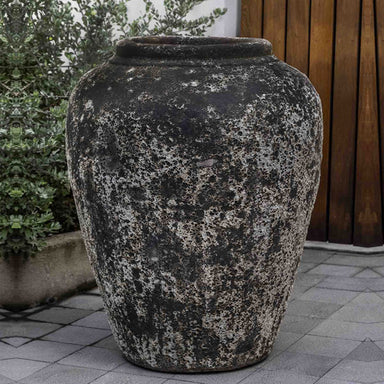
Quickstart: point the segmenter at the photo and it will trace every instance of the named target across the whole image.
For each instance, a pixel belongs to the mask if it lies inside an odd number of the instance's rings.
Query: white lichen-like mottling
[[[283,316],[301,254],[318,185],[322,142],[322,117],[319,97],[305,76],[271,56],[250,59],[182,61],[178,64],[156,59],[137,59],[124,65],[106,64],[84,76],[71,98],[67,134],[67,153],[72,187],[89,256],[108,312],[113,334],[128,360],[145,367],[167,371],[201,371],[234,369],[262,360],[269,354]]]

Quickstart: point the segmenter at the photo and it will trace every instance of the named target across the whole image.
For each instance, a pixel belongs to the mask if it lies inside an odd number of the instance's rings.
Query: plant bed
[[[50,302],[79,290],[95,286],[95,280],[88,260],[80,231],[56,235],[47,239],[47,244],[45,248],[34,256],[26,259],[21,256],[13,256],[7,259],[0,259],[0,306],[12,310],[20,310],[43,303]]]

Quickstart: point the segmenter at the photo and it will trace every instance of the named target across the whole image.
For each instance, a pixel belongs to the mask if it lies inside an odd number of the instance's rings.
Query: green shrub
[[[17,254],[27,257],[32,255],[44,246],[44,238],[56,232],[65,232],[79,229],[76,213],[67,178],[64,144],[64,130],[68,95],[76,82],[83,73],[102,62],[110,56],[115,42],[123,37],[138,35],[202,35],[226,10],[216,8],[210,15],[190,21],[186,17],[192,9],[205,0],[164,0],[164,13],[160,12],[150,0],[143,0],[147,11],[135,20],[129,22],[126,1],[120,0],[76,0],[71,2],[60,0],[0,0],[0,68],[0,84],[1,90],[0,117],[0,255],[6,257]]]

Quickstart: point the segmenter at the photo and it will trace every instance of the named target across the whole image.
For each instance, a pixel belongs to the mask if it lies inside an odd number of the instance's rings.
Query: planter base
[[[251,360],[245,364],[238,365],[234,366],[226,366],[211,368],[182,368],[178,369],[177,367],[171,367],[168,369],[160,367],[156,368],[150,366],[146,364],[143,364],[139,362],[136,362],[128,358],[124,355],[125,359],[129,362],[139,367],[151,370],[156,372],[173,373],[185,374],[192,373],[190,374],[197,373],[207,373],[212,372],[210,373],[226,372],[238,370],[246,368],[250,366],[255,365],[261,363],[268,358],[272,351],[271,349],[265,353],[262,357]]]
[[[69,295],[77,290],[91,288],[95,285],[94,277],[88,260],[80,231],[52,236],[47,241],[47,246],[33,257],[26,260],[21,257],[12,257],[7,260],[0,259],[0,307],[12,310],[19,310],[56,300],[61,297]]]

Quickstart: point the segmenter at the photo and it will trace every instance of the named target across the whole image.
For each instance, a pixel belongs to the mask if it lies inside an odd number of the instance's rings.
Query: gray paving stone
[[[358,292],[362,292],[369,288],[369,284],[373,281],[370,279],[366,279],[352,278],[342,277],[328,276],[316,285],[316,287],[321,288],[325,288],[339,290],[345,290]]]
[[[80,319],[88,315],[92,314],[92,311],[79,309],[67,308],[55,307],[50,308],[29,316],[29,319],[48,322],[53,323],[64,324],[68,324]]]
[[[328,318],[330,320],[345,321],[349,322],[362,323],[369,323],[384,322],[384,306],[358,306],[346,305],[338,311]]]
[[[127,361],[123,361],[125,362],[114,369],[112,370],[115,372],[122,373],[131,375],[146,376],[167,379],[174,377],[175,373],[170,373],[164,372],[154,371],[140,367],[131,363]]]
[[[372,383],[384,380],[384,365],[382,361],[366,362],[362,361],[350,360],[345,359],[332,369],[325,375],[325,378],[337,379],[342,380],[347,380],[364,383]]]
[[[307,272],[308,274],[312,274],[333,276],[337,276],[350,277],[358,273],[363,269],[359,267],[345,266],[339,265],[321,264]]]
[[[16,349],[15,355],[22,358],[41,361],[46,362],[55,362],[76,351],[83,347],[82,346],[71,344],[60,343],[49,341],[39,340],[35,340]]]
[[[272,351],[271,352],[265,360],[261,362],[256,364],[253,366],[255,370],[258,369],[263,369],[265,365],[269,364],[273,359],[280,355],[283,351],[273,347]],[[304,335],[297,334],[302,337]]]
[[[381,360],[384,365],[384,351],[377,346],[376,344],[371,341],[364,341],[351,352],[346,358],[350,360],[355,360],[368,362],[377,361]]]
[[[295,285],[294,285],[288,301],[291,302],[300,298],[310,287]]]
[[[306,301],[316,301],[328,303],[339,304],[343,305],[347,303],[357,296],[357,292],[338,290],[333,290],[322,288],[312,287],[301,296],[301,300]]]
[[[381,276],[384,276],[384,267],[377,267],[379,268],[376,268],[373,270]]]
[[[164,383],[164,379],[161,379],[153,377],[149,377],[129,375],[120,373],[110,372],[100,377],[92,383],[94,384],[160,384]]]
[[[46,308],[48,308],[48,306],[46,305],[43,305],[39,306],[25,309],[21,312],[24,314],[30,314],[41,311],[42,310]]]
[[[192,378],[188,381],[182,380],[178,380],[170,379],[165,381],[164,384],[201,384],[190,380],[194,379]]]
[[[280,354],[270,362],[264,366],[264,369],[269,370],[284,370],[315,377],[321,377],[339,362],[341,360],[336,358],[317,355],[298,353],[285,351]]]
[[[338,304],[328,303],[313,301],[296,300],[290,303],[287,309],[287,315],[297,315],[324,319],[327,318],[341,308],[342,306]]]
[[[279,350],[283,351],[296,342],[303,336],[302,334],[289,332],[280,331],[275,341],[273,348]]]
[[[12,380],[8,378],[7,378],[4,376],[0,375],[0,384],[12,384],[17,382]]]
[[[384,291],[384,278],[379,278],[381,279],[368,279],[367,282],[367,288],[373,292]]]
[[[323,378],[320,379],[320,380],[315,383],[318,384],[358,384],[360,383],[349,381],[338,380]],[[379,384],[381,383],[377,383],[375,384]]]
[[[90,347],[86,347],[66,357],[59,361],[60,364],[90,368],[100,369],[104,370],[109,371],[117,367],[125,362],[124,358],[120,352],[104,348]]]
[[[55,341],[59,342],[76,344],[83,345],[87,345],[92,344],[110,335],[111,331],[93,328],[87,328],[68,325],[44,337],[44,340]]]
[[[0,360],[3,359],[8,359],[12,357],[14,357],[14,353],[16,349],[16,348],[10,345],[0,342]]]
[[[92,382],[97,378],[105,373],[105,371],[100,370],[61,365],[57,364],[53,364],[20,381],[26,384],[88,384]]]
[[[298,374],[283,370],[277,371],[259,370],[261,371],[257,371],[241,382],[241,384],[311,384],[315,383],[318,379],[318,377],[303,375]]]
[[[7,338],[3,338],[2,341],[6,343],[15,347],[18,347],[32,340],[30,338],[18,337],[9,337]],[[1,331],[1,324],[0,326],[0,333]]]
[[[384,306],[384,302],[383,298],[378,295],[377,293],[372,292],[368,292],[366,293],[362,293],[357,296],[346,305],[351,306],[362,306],[367,307],[372,306],[370,307]]]
[[[97,347],[106,348],[114,350],[120,350],[117,345],[112,335],[98,342],[93,346]]]
[[[240,382],[244,379],[252,374],[257,369],[261,366],[257,364],[250,367],[234,371],[216,373],[200,374],[175,374],[171,380],[192,381],[197,383],[208,384],[235,384]],[[169,382],[166,383],[169,384]]]
[[[375,343],[378,347],[384,351],[384,341],[375,341]]]
[[[377,295],[384,299],[384,292],[375,292]]]
[[[81,295],[74,296],[70,298],[59,303],[59,305],[65,307],[82,309],[87,310],[99,310],[103,309],[103,304],[102,300],[100,296],[92,295],[83,295],[85,294]]]
[[[313,329],[309,332],[311,335],[315,335],[327,337],[332,337],[352,340],[363,341],[368,338],[374,341],[384,340],[384,323],[368,324],[358,323],[338,321],[332,320],[326,320],[317,327]]]
[[[48,365],[48,363],[41,362],[29,360],[19,359],[11,359],[7,360],[0,360],[0,374],[10,379],[15,380],[20,380],[34,373],[35,372],[40,370]]]
[[[302,295],[304,292],[309,291],[307,290],[311,287],[306,287],[302,285],[294,285],[292,289],[290,300],[294,295],[297,299],[297,297]]]
[[[24,321],[2,321],[0,324],[1,337],[23,337],[36,338],[44,335],[58,329],[61,325],[40,322]]]
[[[354,255],[338,253],[328,259],[327,260],[327,264],[343,265],[347,266],[366,267],[379,267],[384,266],[384,256],[374,256],[360,255],[358,254]]]
[[[351,340],[336,339],[328,337],[322,337],[318,336],[306,335],[288,348],[288,351],[309,354],[328,356],[329,357],[342,358],[346,357],[349,353],[359,346],[360,342]]]
[[[319,264],[314,263],[310,263],[306,262],[307,263],[302,262],[299,264],[298,271],[300,273],[304,273],[312,269],[318,265]]]
[[[370,278],[368,279],[375,278],[381,278],[382,276],[373,270],[369,268],[367,268],[365,269],[354,276],[356,278]]]
[[[110,329],[109,322],[108,324],[107,316],[105,312],[99,312],[101,311],[93,313],[92,314],[88,316],[73,323],[73,325],[87,327],[105,329]]]
[[[302,258],[302,262],[318,263],[322,263],[326,260],[330,258],[334,253],[334,252],[325,251],[321,250],[309,249],[304,249],[303,255]]]
[[[23,314],[19,312],[20,313],[16,313],[10,312],[5,316],[4,315],[2,319],[5,321],[9,320],[13,321],[22,320],[23,318]],[[1,325],[1,320],[0,323]]]
[[[291,332],[301,334],[305,334],[320,324],[322,320],[320,319],[316,319],[302,316],[298,316],[286,315],[283,319],[281,325],[280,330],[286,332]]]
[[[326,278],[326,276],[322,275],[307,274],[303,273],[298,273],[295,280],[295,286],[301,286],[310,288],[318,284]]]

